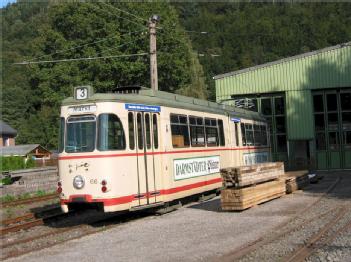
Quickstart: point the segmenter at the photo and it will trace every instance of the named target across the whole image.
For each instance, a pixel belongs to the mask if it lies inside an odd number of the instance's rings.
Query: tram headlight
[[[75,176],[73,180],[73,186],[77,189],[82,189],[84,187],[85,183],[85,181],[83,177],[79,175],[77,176]]]

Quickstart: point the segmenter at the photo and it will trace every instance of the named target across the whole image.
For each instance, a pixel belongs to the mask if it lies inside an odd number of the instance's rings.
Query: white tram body
[[[101,94],[94,94],[91,87],[75,87],[74,96],[63,101],[61,109],[61,118],[59,156],[59,176],[58,191],[60,195],[62,211],[68,212],[71,205],[81,203],[100,204],[105,212],[132,210],[158,206],[185,197],[218,189],[222,186],[220,168],[232,166],[246,165],[269,161],[270,157],[267,124],[262,116],[257,113],[206,101],[163,92],[143,89],[121,93]]]

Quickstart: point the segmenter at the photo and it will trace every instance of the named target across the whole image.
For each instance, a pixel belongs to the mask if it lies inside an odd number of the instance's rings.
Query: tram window
[[[203,122],[202,118],[198,117],[189,117],[190,128],[191,144],[193,146],[204,146],[205,144],[205,136]]]
[[[187,116],[181,115],[172,114],[170,115],[171,125],[172,143],[173,147],[177,148],[182,147],[189,147],[190,144],[189,139],[189,134],[188,127]]]
[[[323,95],[315,95],[314,94],[313,99],[314,112],[322,112],[324,111],[323,100]]]
[[[277,142],[277,152],[287,152],[287,147],[286,136],[284,135],[278,135],[276,136]]]
[[[143,149],[143,141],[142,124],[142,120],[141,113],[138,113],[137,116],[137,124],[138,140],[138,147],[139,149]]]
[[[254,136],[255,146],[259,146],[263,143],[261,142],[262,140],[261,126],[260,125],[256,125],[255,123],[254,128]]]
[[[243,123],[241,123],[241,127],[242,141],[243,146],[246,146],[247,144],[246,139],[245,124]]]
[[[59,151],[60,153],[63,152],[64,148],[64,138],[65,124],[65,120],[62,116],[60,119],[60,125],[59,142]]]
[[[340,93],[340,97],[341,105],[342,110],[351,110],[351,93]]]
[[[122,124],[120,120],[116,115],[112,114],[100,114],[98,118],[98,143],[97,147],[99,151],[116,150],[121,150],[125,149],[125,139],[124,132]]]
[[[236,145],[238,148],[239,144],[239,135],[238,131],[239,133],[238,127],[239,123],[238,123],[233,124],[235,125],[235,135]]]
[[[76,152],[90,152],[94,151],[95,147],[96,131],[96,123],[95,116],[81,116],[77,117],[70,117],[67,119],[66,134],[66,138],[65,151],[69,153]]]
[[[219,145],[218,141],[219,143],[218,133],[216,119],[211,119],[205,118],[205,126],[206,140],[207,146],[215,146]]]
[[[225,146],[225,137],[224,132],[223,121],[219,119],[218,122],[219,133],[220,143],[221,146]]]
[[[246,143],[249,147],[250,146],[254,145],[254,139],[253,128],[252,124],[245,124],[246,141]]]
[[[338,132],[329,132],[328,134],[329,142],[329,146],[331,150],[335,150],[339,149],[339,141]]]
[[[134,127],[134,117],[132,112],[129,112],[128,115],[128,123],[129,139],[129,146],[131,150],[134,150],[135,148],[135,144]]]
[[[147,112],[145,115],[145,131],[146,141],[146,145],[147,149],[150,149],[151,147],[151,133],[150,120],[150,116]]]
[[[323,133],[319,132],[317,133],[316,134],[316,149],[319,150],[325,150],[326,148],[325,135],[323,131]]]
[[[157,119],[157,115],[155,114],[153,114],[153,131],[154,147],[156,149],[158,149],[158,134]]]

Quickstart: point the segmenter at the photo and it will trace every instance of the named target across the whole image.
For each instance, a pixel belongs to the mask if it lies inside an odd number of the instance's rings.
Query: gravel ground
[[[291,228],[286,228],[282,225],[292,219],[294,215],[315,202],[318,198],[335,180],[335,176],[329,175],[318,184],[312,185],[307,189],[258,206],[242,212],[220,212],[220,201],[218,197],[204,203],[193,203],[174,212],[160,216],[151,216],[119,225],[108,230],[74,240],[49,248],[12,259],[8,261],[81,261],[178,261],[221,260],[230,258],[234,251],[264,236],[270,236],[275,233],[290,229],[316,216],[320,216],[327,211],[337,207],[341,202],[349,204],[351,199],[347,192],[351,192],[350,188],[351,180],[342,180],[346,188],[342,196],[335,193],[328,195],[328,201],[319,201],[324,203],[322,210],[315,205],[302,217],[295,218],[289,224]],[[283,257],[289,252],[293,251],[300,242],[309,238],[316,230],[320,229],[323,224],[312,221],[305,228],[314,228],[306,233],[301,230],[294,231],[288,236],[293,236],[292,244],[284,238],[271,248]],[[346,232],[328,245],[314,253],[311,259],[324,257],[330,248],[336,246],[350,249],[350,234]],[[262,254],[262,257],[256,257],[254,253],[250,254],[252,259],[262,261],[267,260],[274,261],[274,252]],[[322,216],[326,224],[332,218],[333,213]],[[340,258],[345,257],[344,249],[338,248],[335,253],[341,252]],[[284,246],[283,250],[278,246]]]

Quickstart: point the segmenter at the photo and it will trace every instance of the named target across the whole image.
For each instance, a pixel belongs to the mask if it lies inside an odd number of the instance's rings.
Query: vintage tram
[[[95,94],[91,86],[74,87],[74,96],[64,100],[61,109],[59,155],[59,175],[58,190],[63,212],[67,212],[75,205],[80,204],[100,206],[104,212],[129,211],[165,205],[182,198],[211,191],[221,187],[220,168],[229,166],[248,165],[271,160],[266,120],[258,113],[238,108],[160,91],[156,91],[140,87],[119,88],[116,93]]]

